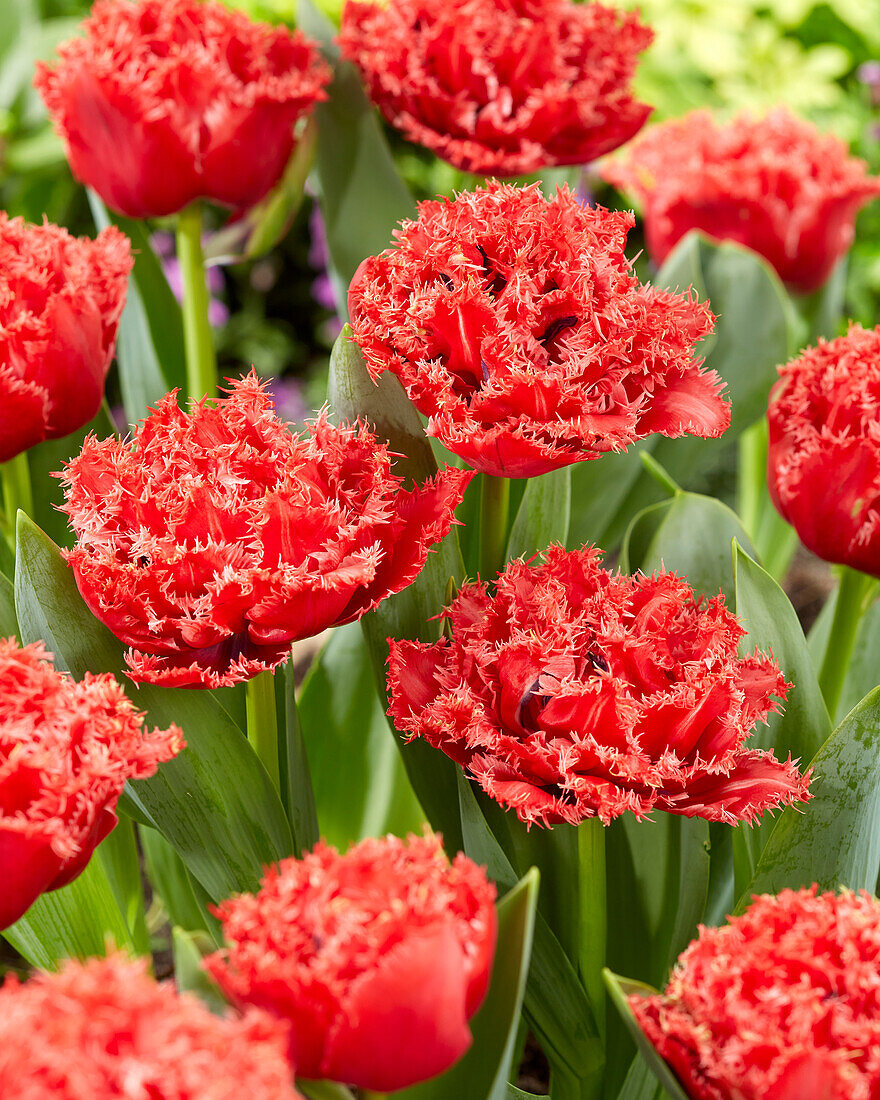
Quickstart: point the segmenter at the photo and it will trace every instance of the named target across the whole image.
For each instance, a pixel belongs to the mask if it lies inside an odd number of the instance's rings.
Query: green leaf
[[[585,991],[570,961],[546,921],[539,913],[536,920],[531,964],[524,1002],[524,1011],[545,1053],[552,1064],[566,1067],[571,1074],[580,1078],[602,1063],[604,1057],[593,1011]],[[460,801],[464,851],[476,862],[485,866],[489,877],[503,889],[511,889],[518,879],[514,869],[489,828],[477,802],[470,784],[459,769],[458,776],[458,792]]]
[[[620,567],[629,573],[638,569],[647,574],[663,567],[686,579],[696,593],[710,597],[722,592],[731,604],[734,586],[730,554],[731,538],[750,546],[748,538],[737,517],[728,507],[716,499],[691,493],[679,492],[671,499],[646,508],[633,519],[625,536]]]
[[[399,835],[419,830],[424,817],[409,785],[393,732],[379,702],[370,656],[362,630],[356,623],[336,628],[309,670],[298,703],[323,837],[341,850],[365,836],[379,836],[391,831]]]
[[[150,942],[145,920],[145,904],[139,857],[133,821],[123,815],[117,825],[97,849],[97,853],[103,864],[105,872],[131,935],[131,941],[138,954],[148,955],[150,951]]]
[[[216,950],[216,945],[204,932],[188,930],[175,926],[172,931],[175,982],[179,991],[195,994],[210,1011],[223,1017],[229,1013],[229,1004],[217,985],[202,967],[202,958]]]
[[[154,777],[127,784],[127,795],[140,817],[158,829],[170,841],[213,900],[221,900],[234,892],[256,889],[264,865],[290,854],[294,845],[281,802],[267,774],[231,716],[206,692],[149,687],[132,688],[123,674],[122,645],[91,614],[78,592],[73,576],[50,539],[23,514],[19,515],[15,586],[17,611],[23,642],[42,639],[55,655],[56,665],[80,680],[86,671],[114,673],[125,686],[136,706],[145,711],[151,724],[163,728],[177,723],[184,733],[188,746],[177,758],[162,765]]]
[[[784,760],[790,755],[804,763],[812,759],[831,731],[831,725],[804,635],[794,608],[778,584],[735,542],[733,546],[733,564],[736,588],[736,614],[749,635],[740,648],[749,653],[756,647],[764,653],[772,653],[788,681],[794,684],[786,702],[784,714],[770,714],[767,724],[757,726],[749,741],[750,747],[773,750],[779,759]]]
[[[536,869],[532,869],[498,903],[498,938],[490,985],[485,1001],[471,1022],[473,1044],[465,1056],[445,1074],[398,1093],[399,1100],[442,1100],[451,1096],[461,1100],[506,1100],[507,1083],[530,961],[540,876]]]
[[[804,809],[787,807],[779,818],[762,853],[754,878],[736,908],[742,913],[753,893],[776,893],[787,887],[795,889],[817,883],[821,891],[844,887],[874,891],[880,869],[880,785],[876,782],[880,767],[880,687],[869,693],[832,733],[811,762],[814,772],[810,790],[813,796]]]
[[[2,932],[2,936],[31,964],[45,970],[55,969],[61,959],[104,956],[108,949],[132,947],[130,934],[118,905],[101,859],[93,856],[85,870],[69,885],[42,895],[21,919]]]
[[[394,463],[394,473],[405,478],[405,484],[421,483],[436,473],[437,465],[419,417],[396,378],[386,371],[375,385],[371,380],[358,347],[350,339],[350,330],[346,325],[331,354],[329,389],[331,405],[340,419],[352,421],[359,416],[374,427],[378,438],[389,442],[390,450],[401,456]],[[439,637],[439,625],[434,620],[442,610],[450,577],[460,582],[465,572],[454,527],[445,540],[428,555],[427,563],[415,582],[403,591],[387,599],[361,620],[383,711],[387,708],[385,672],[389,637],[433,641]],[[461,831],[457,810],[456,766],[449,758],[418,739],[405,745],[398,741],[411,785],[432,826],[442,834],[448,852],[461,850]]]
[[[194,882],[176,851],[156,829],[145,825],[139,825],[139,837],[149,880],[154,894],[160,898],[172,924],[186,931],[198,931],[207,932],[219,947],[222,941],[219,921],[207,911],[208,898],[198,883]]]
[[[0,571],[0,637],[18,637],[18,626],[15,612],[13,583]],[[1,538],[0,544],[5,545]]]
[[[506,560],[521,557],[528,559],[534,554],[544,550],[553,542],[565,546],[567,541],[571,508],[571,467],[566,467],[541,476],[529,479],[526,487],[510,533],[506,554]]]
[[[415,215],[415,204],[405,184],[397,172],[374,109],[364,93],[356,70],[350,63],[340,61],[334,41],[337,29],[307,0],[298,0],[298,23],[302,30],[320,42],[328,59],[336,65],[328,100],[317,105],[315,112],[318,134],[315,174],[331,260],[338,310],[345,316],[348,286],[358,266],[365,257],[377,254],[392,245],[392,233],[400,221]]]
[[[670,1068],[657,1052],[653,1045],[644,1034],[636,1019],[628,1002],[628,997],[634,994],[644,996],[655,994],[656,990],[646,985],[623,978],[606,969],[604,973],[606,984],[612,1000],[626,1024],[644,1059],[657,1079],[673,1100],[690,1100]]]
[[[115,223],[131,242],[135,263],[129,282],[126,303],[120,323],[117,341],[117,357],[123,400],[127,417],[133,423],[144,417],[157,400],[174,387],[185,390],[186,380],[181,309],[170,288],[159,261],[152,249],[144,223],[111,214],[94,192],[88,190],[89,203],[98,230]]]

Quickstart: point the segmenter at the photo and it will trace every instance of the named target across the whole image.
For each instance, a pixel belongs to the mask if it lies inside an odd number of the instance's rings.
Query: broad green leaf
[[[116,433],[105,402],[95,417],[78,431],[60,439],[47,441],[37,445],[28,452],[28,461],[34,492],[34,522],[61,546],[68,547],[74,543],[74,536],[68,524],[67,516],[58,509],[65,502],[60,480],[53,475],[59,473],[67,462],[80,453],[87,434],[93,432],[100,438],[108,438]]]
[[[25,516],[19,515],[16,569],[16,607],[23,642],[43,639],[55,656],[56,665],[80,679],[86,671],[114,673],[129,692],[134,704],[146,712],[149,723],[164,729],[174,723],[182,728],[188,746],[176,759],[162,765],[154,777],[127,784],[127,795],[141,817],[158,829],[176,847],[187,866],[215,901],[232,893],[256,888],[264,865],[292,853],[292,836],[278,796],[259,760],[228,713],[206,692],[131,686],[124,675],[121,643],[90,614],[79,594],[74,579],[53,542]]]
[[[398,1093],[399,1100],[444,1100],[450,1096],[461,1100],[506,1100],[507,1083],[530,961],[540,875],[533,869],[497,903],[498,937],[490,985],[485,1001],[470,1023],[474,1042],[465,1056],[445,1074]]]
[[[219,987],[202,967],[202,959],[216,949],[216,944],[203,932],[174,927],[172,931],[175,982],[179,991],[193,994],[199,998],[211,1012],[223,1016],[229,1014],[230,1008]]]
[[[334,40],[336,29],[309,0],[298,0],[298,23],[303,30],[321,44],[328,59],[336,65],[328,100],[317,105],[315,112],[318,134],[315,175],[326,233],[339,312],[345,316],[348,286],[358,266],[365,257],[377,254],[392,245],[392,233],[400,221],[415,215],[415,204],[405,184],[397,172],[374,109],[364,93],[356,70],[350,63],[341,61]]]
[[[686,579],[696,593],[712,597],[721,591],[731,605],[734,586],[730,555],[731,538],[749,545],[747,536],[735,514],[725,505],[716,499],[691,493],[678,492],[673,498],[645,509],[633,519],[625,537],[620,566],[630,573],[638,569],[647,574],[663,567]]]
[[[133,423],[144,417],[157,400],[173,388],[185,388],[186,378],[181,310],[169,286],[159,261],[153,251],[143,222],[112,215],[94,192],[88,190],[88,198],[98,230],[115,223],[131,242],[136,263],[129,281],[126,303],[120,323],[117,341],[117,357],[122,395],[127,417]]]
[[[117,825],[105,840],[98,846],[97,853],[103,864],[105,872],[131,935],[131,942],[138,954],[147,955],[150,951],[149,934],[146,927],[144,892],[134,822],[123,815]]]
[[[875,890],[880,869],[880,785],[876,782],[880,769],[880,688],[876,688],[864,698],[833,732],[812,760],[811,799],[804,808],[787,807],[781,814],[765,846],[754,877],[738,905],[739,912],[746,908],[750,897],[757,893],[777,893],[786,887],[796,889],[817,883],[821,891],[840,888]]]
[[[630,1065],[628,1072],[616,1100],[655,1100],[661,1086],[643,1058],[637,1054]]]
[[[624,536],[632,515],[647,503],[637,498],[633,506],[629,506],[629,495],[636,485],[640,484],[645,472],[639,456],[654,444],[652,438],[621,453],[603,455],[598,459],[576,463],[571,468],[571,508],[569,546],[576,548],[584,544],[597,546],[610,550],[616,547]],[[643,482],[648,488],[648,503],[661,495],[647,479]]]
[[[408,782],[392,730],[380,704],[367,645],[358,623],[336,628],[309,670],[298,704],[323,838],[342,849],[365,836],[418,831],[424,818]]]
[[[853,709],[861,699],[880,683],[880,601],[875,601],[868,609],[860,622],[849,664],[838,710],[838,715],[843,716]]]
[[[2,936],[31,964],[45,970],[55,969],[61,959],[102,956],[110,949],[132,949],[130,935],[100,858],[93,856],[83,873],[69,885],[42,895],[21,919],[2,932]]]
[[[606,969],[604,976],[612,1001],[626,1024],[644,1059],[658,1080],[673,1100],[689,1100],[688,1096],[668,1065],[663,1060],[643,1032],[636,1019],[628,1002],[630,995],[647,996],[657,992],[649,986],[623,978]]]
[[[159,896],[172,925],[191,932],[201,931],[209,933],[218,945],[223,941],[219,922],[207,910],[208,899],[203,890],[191,877],[177,852],[157,829],[139,824],[139,837],[148,876],[154,894]]]
[[[331,354],[329,390],[331,406],[341,420],[352,421],[359,416],[374,427],[378,438],[388,440],[391,451],[402,456],[395,461],[394,472],[405,479],[405,484],[420,483],[437,472],[437,465],[420,420],[396,378],[386,371],[375,386],[370,378],[359,349],[349,338],[349,327],[344,328]],[[465,572],[454,527],[445,540],[428,555],[427,563],[415,582],[403,591],[387,599],[360,621],[367,643],[383,711],[387,706],[385,673],[389,638],[434,641],[439,637],[439,626],[435,619],[443,609],[450,578],[460,582]],[[432,826],[442,833],[447,850],[453,853],[461,848],[461,831],[457,810],[456,765],[440,752],[419,739],[407,744],[398,742],[412,787]]]
[[[603,1051],[590,1002],[573,966],[547,922],[539,913],[536,920],[531,964],[524,1002],[524,1011],[551,1065],[565,1068],[576,1077],[586,1074],[603,1062]],[[458,785],[465,852],[474,860],[487,868],[487,875],[503,889],[511,889],[517,880],[516,872],[488,826],[469,783],[459,770]]]
[[[312,849],[320,837],[314,789],[311,777],[311,770],[297,703],[295,669],[291,659],[280,676],[276,675],[276,694],[279,698],[278,708],[280,712],[279,723],[283,720],[283,735],[280,746],[281,759],[282,799],[292,830],[297,857]]]
[[[788,696],[783,714],[771,714],[766,725],[758,724],[748,743],[755,748],[772,749],[782,761],[790,755],[804,764],[812,759],[831,732],[831,725],[804,635],[794,608],[778,584],[735,542],[733,546],[733,564],[736,588],[736,613],[748,635],[741,645],[742,652],[752,652],[755,648],[772,655],[793,687]]]
[[[507,560],[520,557],[528,559],[537,552],[542,551],[553,542],[566,546],[571,508],[571,467],[565,468],[528,480],[510,533],[506,554]]]

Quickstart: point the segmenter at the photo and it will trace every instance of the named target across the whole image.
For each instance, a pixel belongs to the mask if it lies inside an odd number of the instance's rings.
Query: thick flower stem
[[[204,260],[201,241],[202,227],[202,206],[196,201],[179,213],[177,223],[177,252],[183,288],[183,320],[188,392],[191,399],[200,400],[206,396],[215,396],[217,385],[217,370],[212,331],[209,322],[210,297],[206,282]]]
[[[602,972],[605,963],[607,935],[606,894],[605,827],[599,817],[584,820],[577,828],[578,842],[580,926],[578,969],[596,1016],[596,1022],[601,1035],[605,1030],[605,988]]]
[[[247,682],[246,706],[248,739],[268,773],[276,789],[280,789],[280,776],[277,713],[276,706],[274,676],[271,671],[264,671]]]
[[[746,429],[739,438],[738,447],[737,511],[744,528],[754,541],[757,537],[761,519],[762,499],[766,494],[767,474],[767,425],[763,420]]]
[[[833,620],[819,679],[820,685],[830,716],[834,722],[859,624],[877,585],[875,579],[849,567],[842,566]]]
[[[4,518],[10,544],[15,548],[16,517],[19,509],[32,516],[33,510],[33,497],[27,453],[23,452],[7,462],[0,464],[0,484],[2,484]]]
[[[497,574],[505,565],[508,530],[510,495],[510,480],[481,473],[481,514],[478,569],[481,579],[486,582],[494,582]]]

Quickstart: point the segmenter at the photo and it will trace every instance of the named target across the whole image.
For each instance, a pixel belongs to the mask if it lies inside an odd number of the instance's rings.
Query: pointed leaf
[[[131,934],[131,941],[138,954],[148,955],[150,951],[150,941],[145,918],[145,904],[143,882],[136,839],[134,821],[122,815],[117,825],[99,846],[97,852],[127,926]]]
[[[540,875],[533,869],[498,902],[498,938],[490,985],[485,1001],[471,1022],[473,1044],[464,1057],[445,1074],[396,1094],[401,1100],[442,1100],[451,1096],[461,1100],[506,1100],[506,1090],[530,959]]]
[[[772,654],[788,680],[794,684],[786,702],[784,714],[770,714],[767,725],[758,725],[750,739],[750,744],[756,748],[773,749],[778,758],[785,760],[789,755],[805,764],[810,761],[831,732],[831,726],[804,635],[794,608],[778,584],[735,542],[733,546],[733,561],[736,585],[736,613],[748,635],[741,648],[743,652],[751,652],[756,646],[763,652]]]
[[[172,925],[191,932],[201,931],[209,934],[218,946],[223,942],[219,921],[207,911],[208,898],[203,889],[191,877],[177,852],[157,829],[139,824],[139,837],[148,876],[153,892],[161,901]]]
[[[123,674],[122,646],[114,636],[93,617],[80,596],[73,577],[54,543],[20,512],[16,569],[16,606],[23,642],[43,639],[55,658],[56,665],[80,680],[86,671],[114,673],[126,689],[137,707],[146,711],[150,723],[164,729],[175,722],[183,729],[188,747],[175,759],[161,766],[153,778],[128,783],[126,791],[142,817],[164,834],[214,900],[257,887],[263,866],[292,852],[292,836],[277,793],[257,757],[228,713],[208,693],[149,686],[133,687]]]
[[[824,743],[812,761],[814,773],[810,789],[813,797],[803,810],[788,806],[779,818],[762,853],[754,878],[736,908],[741,913],[754,893],[777,893],[785,887],[796,889],[817,883],[821,891],[844,886],[853,890],[865,889],[874,892],[880,870],[880,785],[876,782],[880,769],[880,688],[876,688],[856,706]]]
[[[224,1017],[229,1013],[229,1005],[218,986],[201,966],[202,959],[216,949],[216,944],[203,932],[186,930],[175,926],[172,931],[175,983],[179,991],[191,993],[198,997],[211,1012]]]
[[[529,558],[554,543],[565,546],[567,541],[571,508],[571,467],[566,467],[541,476],[529,479],[526,487],[510,533],[506,555],[507,560],[519,557]]]
[[[670,1068],[660,1056],[639,1025],[628,1003],[628,997],[633,994],[640,995],[650,995],[657,992],[649,986],[623,978],[606,969],[603,973],[612,1001],[624,1020],[644,1059],[657,1079],[673,1100],[689,1100],[688,1096]]]

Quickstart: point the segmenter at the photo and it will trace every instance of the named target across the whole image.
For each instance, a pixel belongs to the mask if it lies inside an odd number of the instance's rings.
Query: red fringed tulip
[[[247,679],[286,660],[293,641],[354,620],[411,583],[423,568],[431,545],[446,537],[471,474],[451,468],[407,492],[393,473],[389,449],[364,427],[335,427],[322,416],[297,437],[274,413],[272,400],[253,374],[232,384],[228,397],[193,405],[189,414],[177,407],[175,392],[165,396],[135,431],[132,443],[88,438],[81,453],[65,468],[66,510],[79,542],[67,556],[89,609],[133,651],[126,656],[132,680],[169,686],[216,687]]]
[[[133,961],[122,956],[63,963],[59,973],[39,973],[22,985],[11,975],[0,990],[0,1095],[6,1100],[236,1100],[299,1100],[286,1056],[286,1028],[265,1014],[252,1009],[243,1018],[214,1016],[194,995],[177,993],[171,983],[157,984],[147,973],[145,960]]]
[[[172,758],[184,747],[180,729],[143,731],[143,716],[136,711],[112,676],[86,674],[81,683],[55,671],[40,642],[20,649],[15,642],[0,639],[0,929],[18,920],[41,894],[64,886],[83,872],[95,848],[116,825],[115,807],[126,780],[153,776],[159,764]]]
[[[64,141],[74,176],[93,189],[114,209],[133,218],[173,214],[201,197],[235,208],[250,208],[278,182],[295,145],[295,123],[321,99],[330,74],[312,42],[300,33],[257,23],[213,0],[98,0],[84,24],[85,36],[68,41],[59,48],[60,61],[54,68],[38,63],[36,84]]]
[[[654,262],[659,265],[685,234],[696,229],[715,239],[734,241],[760,254],[794,290],[807,294],[821,287],[853,241],[855,216],[865,203],[880,193],[880,179],[868,176],[864,161],[849,157],[846,145],[833,135],[825,135],[781,108],[760,119],[743,114],[726,124],[717,124],[708,111],[697,111],[649,129],[634,142],[619,159],[606,163],[602,172],[607,181],[633,194],[642,206],[648,250]]]
[[[267,873],[257,896],[243,895],[223,903],[218,910],[229,947],[204,961],[207,969],[234,1003],[259,1006],[290,1022],[291,1058],[303,1077],[328,1079],[383,1092],[399,1090],[443,1072],[465,1052],[472,1041],[468,1023],[486,995],[496,940],[495,892],[484,872],[462,854],[449,864],[436,837],[387,838],[364,840],[342,855],[321,842],[301,860],[289,859]]]
[[[801,356],[780,369],[781,377],[771,392],[768,414],[769,428],[768,478],[771,496],[780,514],[795,528],[803,544],[820,557],[880,577],[880,394],[880,328],[868,332],[855,324],[847,335],[805,350]]]
[[[635,222],[631,214],[584,208],[565,187],[547,201],[536,186],[523,189],[492,183],[456,199],[421,203],[418,220],[402,223],[396,247],[363,262],[350,286],[349,304],[354,336],[374,377],[387,368],[397,375],[417,409],[429,418],[427,432],[476,469],[495,476],[530,477],[625,447],[649,434],[718,436],[729,426],[729,407],[721,396],[722,381],[691,356],[696,343],[713,329],[709,308],[691,297],[639,285],[624,254],[627,232]]]
[[[65,230],[51,224],[29,225],[0,211],[0,462],[4,462],[44,440],[59,438],[79,429],[96,415],[101,403],[106,377],[114,351],[117,330],[124,303],[132,259],[128,240],[114,227],[103,230],[95,240],[71,237]]]
[[[465,584],[447,612],[452,636],[431,644],[391,640],[388,666],[389,712],[400,732],[422,737],[457,762],[493,798],[514,810],[526,824],[578,823],[596,815],[605,823],[629,810],[641,819],[655,809],[730,823],[754,818],[766,809],[808,798],[807,781],[790,761],[782,764],[770,753],[744,747],[753,726],[776,707],[772,696],[784,698],[788,687],[775,662],[758,653],[739,659],[736,648],[744,632],[719,596],[703,604],[684,581],[667,572],[649,576],[613,575],[600,567],[598,551],[551,548],[536,568],[514,560],[499,577],[494,597],[483,583]]]
[[[584,164],[619,147],[641,128],[652,109],[633,98],[631,84],[639,54],[649,46],[654,34],[634,15],[595,3],[574,4],[569,0],[393,0],[386,4],[346,0],[339,43],[344,54],[359,66],[372,98],[389,122],[409,140],[423,145],[458,168],[476,173],[506,176],[533,172],[552,165]]]
[[[816,888],[755,897],[747,912],[719,928],[701,927],[699,936],[680,957],[664,994],[630,998],[630,1004],[645,1033],[679,1078],[691,1100],[875,1100],[880,1094],[880,1001],[877,994],[880,969],[880,903],[866,893],[818,894]]]

